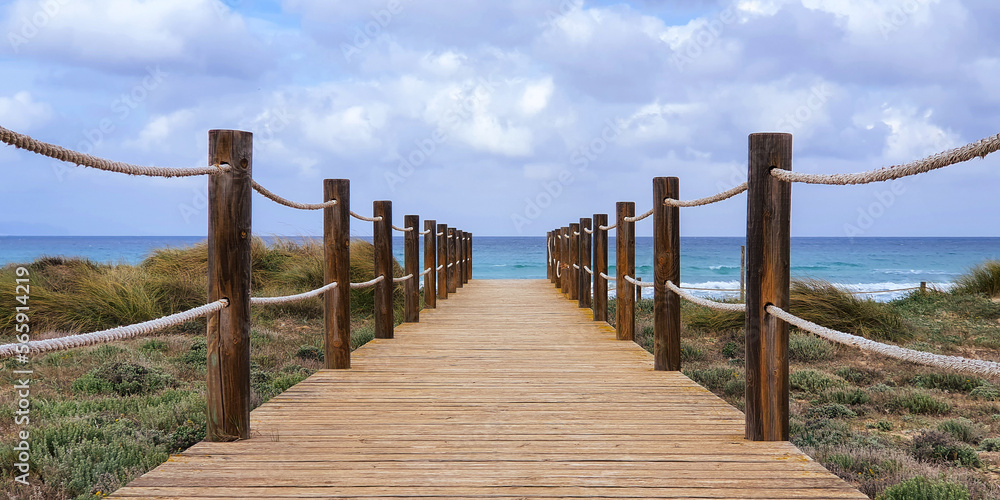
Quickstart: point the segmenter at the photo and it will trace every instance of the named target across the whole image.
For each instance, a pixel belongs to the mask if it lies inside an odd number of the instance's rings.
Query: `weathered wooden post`
[[[424,277],[424,299],[425,307],[430,308],[436,308],[436,300],[437,296],[436,289],[436,244],[437,239],[436,234],[436,220],[425,220],[424,227],[427,233],[424,237],[424,269],[432,269]]]
[[[571,258],[568,247],[569,231],[569,226],[565,226],[560,229],[559,238],[561,261],[560,267],[561,277],[560,284],[562,293],[568,295],[570,284],[572,279],[570,275],[571,267]]]
[[[394,258],[392,254],[392,201],[373,201],[373,215],[376,220],[373,224],[373,237],[375,277],[383,276],[383,280],[374,285],[374,307],[375,325],[374,338],[379,339],[392,339],[394,335],[394,319],[393,296],[395,285],[393,281],[393,268]]]
[[[562,275],[559,267],[561,263],[562,256],[561,251],[561,229],[555,229],[553,232],[553,238],[552,242],[554,255],[553,270],[554,277],[553,281],[556,288],[561,290],[562,282]]]
[[[791,185],[771,176],[771,169],[792,170],[792,135],[783,133],[757,133],[749,136],[747,252],[746,327],[746,438],[755,441],[787,441],[789,437],[788,325],[766,312],[766,306],[773,305],[788,311],[789,295],[790,211]]]
[[[741,244],[740,251],[740,292],[739,290],[740,302],[745,302],[745,277],[746,265],[745,267],[746,259],[746,246]]]
[[[324,184],[324,202],[337,199],[337,204],[324,208],[324,271],[325,283],[338,282],[337,288],[324,294],[324,324],[325,328],[324,357],[324,367],[328,369],[348,369],[351,365],[350,280],[350,181],[346,179],[325,179]]]
[[[581,218],[579,224],[580,228],[579,249],[579,262],[581,270],[580,274],[578,298],[578,307],[583,308],[590,308],[592,303],[591,299],[593,279],[590,273],[587,272],[584,266],[593,270],[591,260],[593,234],[586,231],[592,228],[592,218]]]
[[[574,222],[569,225],[568,234],[569,238],[567,239],[569,258],[569,267],[567,271],[569,276],[568,299],[579,301],[579,287],[580,275],[582,268],[579,251],[580,227],[579,223]]]
[[[449,261],[448,250],[448,228],[446,224],[437,224],[437,250],[438,254],[437,263],[440,269],[435,271],[437,274],[437,295],[439,299],[448,299],[449,288],[448,283],[448,270],[447,265]]]
[[[228,298],[229,306],[207,316],[207,441],[229,441],[249,438],[250,388],[250,312],[251,254],[252,133],[233,130],[210,130],[209,135],[209,165],[229,164],[230,168],[208,177],[208,297],[211,302]]]
[[[555,279],[552,271],[552,262],[553,258],[552,249],[552,233],[550,230],[546,235],[546,271],[547,279],[551,282]]]
[[[450,227],[448,229],[448,264],[447,268],[448,272],[448,293],[456,293],[458,288],[457,281],[458,281],[457,256],[457,246],[456,242],[457,238],[457,229]]]
[[[419,322],[419,283],[420,279],[419,258],[419,215],[405,215],[404,220],[404,228],[410,229],[404,234],[404,274],[412,277],[403,283],[404,295],[404,322]]]
[[[456,230],[455,235],[455,248],[456,252],[455,261],[455,280],[457,288],[463,288],[465,279],[464,278],[464,262],[465,258],[464,253],[464,231],[460,230]]]
[[[653,179],[654,237],[654,370],[680,371],[681,367],[680,327],[680,297],[666,286],[667,280],[680,287],[680,255],[679,208],[663,203],[667,198],[679,200],[679,177],[658,177]]]
[[[593,218],[594,232],[594,243],[593,262],[594,278],[593,301],[593,312],[594,320],[608,322],[608,281],[601,274],[607,275],[608,269],[609,252],[608,229],[601,229],[608,226],[608,214],[594,214]]]
[[[467,231],[463,231],[461,240],[462,246],[462,253],[463,257],[462,272],[463,283],[468,283],[469,279],[469,263],[470,261],[469,248],[468,244],[470,235]]]
[[[468,232],[466,241],[467,249],[466,256],[467,254],[467,281],[472,280],[473,276],[473,234]]]
[[[925,281],[921,281],[920,283],[920,287],[919,288],[921,293],[926,293],[927,288],[927,284]]]
[[[634,217],[635,211],[635,202],[617,202],[616,207],[617,218],[616,235],[616,267],[617,271],[616,292],[616,328],[618,340],[634,340],[634,333],[635,317],[634,313],[635,299],[635,286],[625,279],[625,275],[634,278],[634,255],[635,249],[634,230],[635,222],[626,222],[625,217]]]

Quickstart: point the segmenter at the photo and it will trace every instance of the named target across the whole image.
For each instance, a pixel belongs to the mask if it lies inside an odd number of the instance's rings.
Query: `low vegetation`
[[[791,440],[806,453],[874,499],[1000,499],[1000,391],[995,380],[901,362],[832,343],[792,328],[789,339]],[[1000,359],[1000,306],[988,285],[994,278],[1000,284],[1000,266],[988,263],[969,272],[951,292],[917,291],[889,303],[860,299],[826,283],[816,281],[794,282],[791,288],[791,312],[813,322],[877,340],[931,352],[994,360]],[[742,314],[714,311],[682,301],[682,337],[685,348],[700,355],[684,360],[684,373],[741,410],[744,406],[744,350]],[[651,350],[653,333],[651,300],[637,304],[637,343]]]
[[[5,473],[0,482],[5,498],[94,499],[104,496],[205,437],[205,377],[207,350],[203,318],[173,328],[152,337],[40,355],[32,357],[31,464],[33,491],[16,488],[11,475]],[[34,338],[95,330],[139,322],[207,303],[207,247],[203,244],[194,247],[158,250],[137,266],[102,264],[79,259],[43,258],[27,265],[31,273],[31,321]],[[254,407],[287,389],[322,367],[322,302],[318,297],[292,305],[252,309],[251,350],[251,402]],[[315,242],[278,241],[269,245],[254,237],[252,249],[254,295],[269,296],[301,292],[323,286],[322,248]],[[11,471],[16,460],[13,391],[0,391],[0,470]],[[372,339],[373,291],[352,289],[352,349]],[[367,281],[374,276],[372,246],[356,240],[351,245],[351,281]],[[13,307],[0,309],[0,343],[12,342]],[[11,388],[16,361],[6,360],[3,364],[2,383]],[[13,283],[14,266],[0,268],[0,279]],[[12,288],[0,290],[0,304],[13,304]],[[397,309],[402,307],[402,294],[397,288]]]

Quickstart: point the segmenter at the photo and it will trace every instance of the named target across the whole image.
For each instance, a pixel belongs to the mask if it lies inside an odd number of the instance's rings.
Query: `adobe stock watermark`
[[[117,124],[127,119],[141,104],[147,100],[150,94],[161,86],[168,75],[158,67],[147,67],[147,73],[138,84],[134,85],[130,90],[121,94],[110,103],[110,114],[98,120],[95,125],[82,131],[83,138],[79,141],[74,149],[79,152],[86,154],[91,154],[103,143],[105,139],[117,130]],[[53,165],[53,170],[58,180],[62,183],[66,174],[74,168],[62,162],[58,162]]]
[[[351,62],[351,58],[359,54],[375,40],[382,35],[392,22],[394,18],[404,10],[403,2],[400,0],[389,0],[383,9],[370,11],[371,20],[364,24],[362,27],[356,28],[351,43],[343,42],[340,45],[343,57],[347,62]]]
[[[854,223],[845,223],[843,227],[845,236],[852,238],[863,235],[871,228],[875,225],[876,221],[885,215],[890,209],[906,191],[905,185],[899,180],[894,180],[889,183],[889,187],[877,190],[873,194],[874,201],[865,206],[857,207],[857,216]]]
[[[906,0],[881,13],[879,24],[879,29],[884,39],[889,40],[891,34],[897,31],[910,22],[915,14],[934,0]]]
[[[575,180],[574,172],[565,167],[558,172],[553,180],[542,181],[541,187],[535,195],[524,198],[524,206],[520,212],[511,213],[511,221],[518,234],[523,234],[524,228],[540,218],[546,209],[550,207],[567,189]],[[586,172],[594,161],[618,140],[623,130],[623,119],[607,119],[599,134],[571,152],[569,158],[570,164],[576,167],[577,172]]]
[[[29,16],[25,16],[20,19],[19,25],[19,29],[7,33],[8,40],[15,53],[19,53],[20,47],[27,44],[51,23],[51,21],[62,13],[64,7],[70,3],[70,0],[43,0],[38,3],[38,9]]]
[[[708,21],[706,25],[694,33],[689,40],[672,53],[670,60],[678,72],[684,72],[686,68],[705,53],[707,49],[714,45],[721,37],[727,26],[734,24],[737,20],[736,12],[731,7],[727,7],[712,19]]]
[[[813,86],[810,90],[810,93],[803,104],[799,106],[793,111],[788,113],[777,121],[775,125],[777,130],[788,131],[793,131],[799,129],[807,122],[811,121],[814,117],[816,113],[823,109],[833,94],[829,89],[825,83]]]
[[[263,125],[253,127],[255,147],[262,147],[277,140],[277,136],[291,124],[291,116],[286,109],[273,109],[263,113],[257,121]],[[208,199],[204,185],[191,188],[191,199],[186,203],[182,203],[177,206],[178,211],[186,224],[190,223],[194,217],[204,213],[208,207]]]
[[[444,114],[444,123],[440,124],[428,137],[414,141],[414,146],[408,153],[401,155],[391,161],[397,162],[395,169],[385,172],[384,177],[391,192],[395,192],[398,185],[404,183],[417,169],[428,161],[450,137],[448,131],[459,126],[463,120],[468,119],[480,104],[495,92],[500,82],[480,77],[471,91],[468,95],[453,94],[452,98],[456,100],[456,104]]]

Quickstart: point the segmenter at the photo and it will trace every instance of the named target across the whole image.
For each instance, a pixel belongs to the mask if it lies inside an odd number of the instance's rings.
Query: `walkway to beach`
[[[743,414],[678,372],[653,371],[651,355],[632,342],[617,341],[614,330],[554,290],[548,281],[471,281],[452,298],[421,312],[421,322],[400,325],[391,340],[375,340],[354,352],[351,370],[323,370],[251,412],[252,439],[230,443],[201,442],[118,491],[112,498],[437,498],[678,498],[863,499],[867,498],[786,442],[745,441]]]

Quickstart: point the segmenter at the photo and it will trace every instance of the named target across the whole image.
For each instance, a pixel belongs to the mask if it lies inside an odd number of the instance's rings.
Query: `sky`
[[[793,170],[818,173],[855,172],[906,162],[1000,133],[1000,4],[994,0],[750,0],[631,1],[527,0],[461,2],[450,0],[12,0],[0,4],[0,125],[35,138],[106,158],[138,164],[179,167],[206,166],[209,129],[236,129],[254,132],[253,178],[277,194],[302,202],[321,202],[323,178],[350,178],[352,210],[370,215],[373,200],[393,200],[394,223],[413,213],[481,235],[538,235],[596,213],[613,213],[616,201],[634,201],[640,214],[652,205],[651,179],[658,176],[679,176],[681,198],[699,198],[733,187],[746,179],[748,134],[759,132],[793,133]],[[3,145],[0,149],[0,235],[206,235],[206,177],[161,179],[128,176],[72,166]],[[1000,217],[995,201],[1000,184],[1000,154],[889,183],[847,187],[793,185],[792,236],[998,236]],[[742,236],[746,226],[746,197],[742,196],[710,207],[682,209],[681,230],[683,236]],[[263,235],[322,235],[322,213],[293,210],[253,195],[253,231]],[[352,234],[370,234],[370,225],[354,220]],[[637,225],[639,236],[653,232],[649,221]]]

